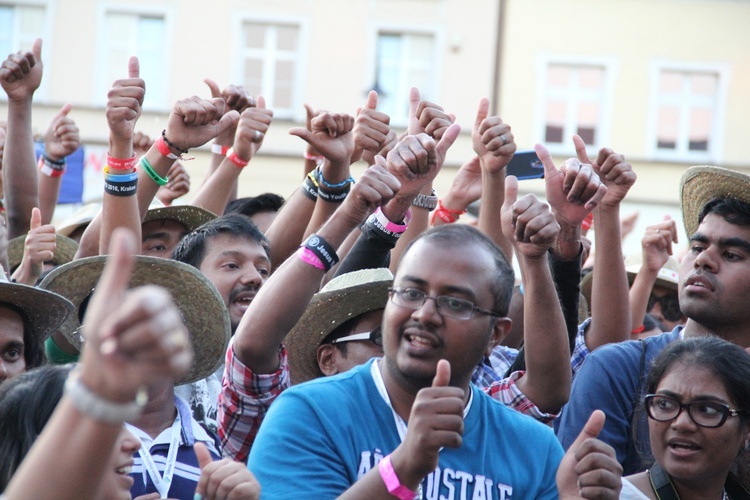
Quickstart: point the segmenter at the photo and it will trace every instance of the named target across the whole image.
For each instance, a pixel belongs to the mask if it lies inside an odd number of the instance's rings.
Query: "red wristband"
[[[132,170],[136,165],[136,158],[134,153],[131,158],[125,159],[114,158],[107,154],[107,164],[111,169],[116,170]]]
[[[162,137],[158,137],[155,141],[155,146],[156,144],[157,149],[161,155],[174,160],[180,159],[180,157],[172,153],[168,145],[164,141]]]
[[[227,154],[227,158],[239,168],[243,168],[249,164],[249,160],[245,160],[239,157],[236,153],[232,147]]]
[[[457,221],[461,215],[465,214],[467,210],[452,210],[447,208],[442,204],[442,200],[438,200],[436,209],[432,212],[431,223],[434,223],[436,217],[439,217],[443,222],[448,223],[452,223]]]
[[[645,330],[645,325],[641,325],[641,326],[632,330],[631,333],[633,335],[637,335],[644,332]]]

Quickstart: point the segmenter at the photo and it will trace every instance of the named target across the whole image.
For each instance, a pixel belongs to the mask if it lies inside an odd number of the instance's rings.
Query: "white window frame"
[[[600,67],[604,70],[602,90],[602,99],[600,103],[600,118],[596,126],[596,144],[587,144],[587,151],[590,156],[596,154],[599,148],[610,144],[612,120],[612,112],[614,93],[614,85],[619,65],[614,57],[592,57],[556,54],[543,52],[538,55],[536,62],[537,83],[536,102],[534,117],[534,128],[535,142],[545,145],[552,154],[569,156],[575,152],[571,137],[564,136],[562,143],[546,143],[547,103],[552,94],[548,86],[548,70],[551,65],[555,65],[579,67]],[[569,114],[564,127],[564,134],[575,128],[575,123]]]
[[[267,16],[249,12],[240,12],[235,17],[235,24],[233,38],[234,53],[231,60],[236,62],[232,65],[232,83],[241,84],[244,80],[244,65],[247,53],[244,37],[244,23],[251,23],[277,25],[294,25],[298,27],[298,47],[295,68],[296,77],[292,86],[292,105],[290,109],[281,111],[274,109],[274,119],[298,121],[304,122],[306,118],[306,112],[304,106],[305,99],[304,90],[306,86],[308,75],[308,61],[310,41],[309,36],[310,29],[308,20],[301,17],[277,16]],[[271,82],[272,75],[263,75],[264,80],[263,87]]]
[[[657,59],[651,61],[649,70],[650,80],[649,112],[645,138],[647,154],[654,160],[689,163],[704,162],[711,162],[722,163],[723,153],[728,87],[731,74],[730,66],[726,64],[706,64]],[[718,78],[712,126],[709,133],[709,146],[707,151],[691,151],[686,148],[679,148],[680,141],[687,136],[689,124],[684,121],[681,112],[680,129],[677,135],[677,148],[673,150],[661,149],[657,147],[657,137],[660,100],[659,95],[660,79],[663,71],[673,71],[689,73],[704,73],[716,74]]]
[[[437,25],[400,24],[393,23],[371,23],[369,30],[369,41],[368,62],[365,80],[362,87],[362,104],[366,101],[367,94],[376,80],[376,70],[378,54],[379,37],[381,33],[390,33],[408,35],[425,35],[432,36],[434,41],[433,54],[433,74],[435,82],[432,95],[427,96],[432,102],[441,103],[443,89],[441,85],[444,61],[442,57],[445,37],[443,28]],[[391,117],[390,127],[405,127],[408,123],[408,116],[404,117]],[[408,103],[408,89],[405,97]]]
[[[164,41],[163,54],[173,54],[173,27],[174,11],[168,7],[156,7],[118,3],[105,3],[98,6],[97,21],[97,39],[102,40],[106,39],[107,14],[112,13],[119,13],[138,16],[151,17],[160,17],[164,19]],[[93,75],[92,79],[95,83],[92,101],[93,106],[106,106],[108,92],[111,87],[112,81],[107,80],[106,70],[102,72],[101,68],[107,68],[107,44],[97,44],[95,57],[98,64],[92,66]],[[168,66],[164,72],[164,100],[157,106],[144,106],[144,111],[169,112],[172,107],[172,71]],[[127,66],[123,66],[121,78],[128,78]],[[171,63],[171,58],[165,56],[165,64]],[[148,82],[146,82],[146,92],[148,93]]]
[[[21,6],[42,7],[45,9],[45,17],[44,24],[39,31],[43,41],[42,50],[42,62],[46,63],[44,67],[42,81],[39,88],[34,94],[34,99],[37,103],[45,101],[48,97],[49,87],[49,83],[52,79],[52,64],[50,64],[53,58],[53,46],[54,34],[53,30],[57,4],[56,0],[18,0],[12,1],[4,0],[0,0],[0,6],[13,7]],[[22,48],[25,50],[31,50],[33,41],[32,39]],[[0,98],[3,102],[7,102],[7,96],[4,92],[0,92]],[[6,58],[8,54],[0,54],[0,63]],[[11,50],[19,50],[15,48]]]

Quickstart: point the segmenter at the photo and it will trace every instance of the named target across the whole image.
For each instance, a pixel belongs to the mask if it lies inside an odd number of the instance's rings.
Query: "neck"
[[[152,438],[154,439],[164,430],[171,427],[177,415],[177,409],[174,402],[174,384],[171,381],[149,388],[149,399],[140,417],[131,424],[148,434]]]
[[[715,335],[727,341],[738,345],[744,348],[750,347],[750,325],[712,325],[710,326],[702,324],[692,319],[688,319],[684,331],[685,338],[696,337],[706,335]]]

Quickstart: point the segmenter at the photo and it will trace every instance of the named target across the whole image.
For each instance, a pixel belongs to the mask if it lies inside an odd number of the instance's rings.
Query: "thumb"
[[[41,225],[41,213],[38,207],[33,207],[32,210],[30,222],[30,230],[38,229]]]
[[[288,133],[295,136],[299,137],[309,143],[312,141],[313,134],[305,128],[299,127],[294,127],[289,130]]]
[[[503,207],[512,206],[516,202],[518,194],[518,179],[514,176],[511,175],[506,177],[505,184],[505,197]]]
[[[41,38],[37,38],[34,42],[32,48],[32,52],[36,61],[41,63],[42,47],[42,40]]]
[[[196,441],[193,447],[199,466],[201,470],[205,468],[208,465],[213,462],[213,458],[212,458],[208,449],[204,443]]]
[[[138,57],[135,56],[131,56],[128,63],[128,74],[129,78],[139,78],[139,71],[140,69]]]
[[[573,140],[576,151],[577,157],[581,162],[587,164],[591,164],[591,161],[590,161],[586,151],[586,146],[583,140],[578,134],[573,135]]]
[[[595,410],[591,415],[584,427],[576,439],[571,445],[569,449],[575,451],[582,445],[585,440],[592,438],[597,438],[603,428],[606,418],[604,413],[600,410]]]
[[[449,385],[451,374],[451,369],[450,364],[446,359],[442,359],[438,361],[435,376],[432,383],[432,387],[445,387]]]
[[[489,100],[484,96],[480,101],[474,126],[474,130],[478,130],[482,122],[487,118],[489,109]]]
[[[447,151],[453,144],[457,138],[461,130],[461,126],[458,124],[451,124],[448,128],[444,133],[439,142],[437,146],[437,151],[441,158],[444,158]]]
[[[260,95],[258,95],[256,101],[256,108],[261,109],[265,109],[266,107],[266,102],[264,97]]]
[[[411,87],[409,97],[409,118],[416,118],[417,111],[420,100],[420,94],[419,90],[415,87]]]
[[[240,117],[239,113],[235,110],[230,110],[224,114],[218,122],[216,126],[217,127],[216,132],[217,136],[238,123]]]
[[[57,122],[60,119],[67,116],[71,110],[72,108],[72,104],[70,103],[66,103],[61,109],[55,117],[54,116],[53,122]]]
[[[545,179],[549,179],[553,177],[558,173],[559,173],[549,152],[546,147],[540,144],[535,144],[534,149],[539,159],[544,166],[545,171],[544,174]]]
[[[209,88],[211,92],[212,98],[216,98],[221,97],[221,91],[218,85],[214,80],[207,78],[203,80]]]
[[[378,93],[373,90],[369,92],[367,102],[365,108],[368,109],[375,110],[377,106],[378,98]]]

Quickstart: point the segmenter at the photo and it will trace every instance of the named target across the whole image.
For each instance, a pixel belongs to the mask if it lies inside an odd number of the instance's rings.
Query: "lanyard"
[[[171,428],[171,439],[163,475],[160,475],[152,456],[147,448],[143,445],[139,450],[139,454],[147,471],[160,495],[160,498],[166,499],[173,480],[178,448],[179,448],[181,436],[181,419],[179,412]]]

